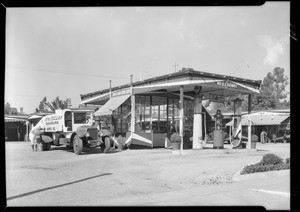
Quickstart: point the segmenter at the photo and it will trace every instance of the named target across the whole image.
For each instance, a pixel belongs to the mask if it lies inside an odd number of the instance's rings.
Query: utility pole
[[[175,66],[173,66],[175,70],[176,73],[176,68],[178,65],[177,63],[176,65],[176,60],[174,65]]]

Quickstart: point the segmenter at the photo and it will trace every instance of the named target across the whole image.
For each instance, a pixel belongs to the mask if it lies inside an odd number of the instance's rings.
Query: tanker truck
[[[93,120],[91,112],[84,110],[80,110],[60,109],[55,111],[55,114],[47,115],[42,118],[33,128],[38,129],[42,132],[41,135],[46,136],[52,139],[45,139],[42,141],[44,146],[43,147],[44,150],[49,150],[51,147],[51,145],[59,146],[64,144],[69,149],[73,149],[74,153],[78,155],[82,153],[83,147],[88,147],[92,148],[99,147],[102,151],[104,147],[106,151],[111,146],[103,142],[97,126],[93,126]]]

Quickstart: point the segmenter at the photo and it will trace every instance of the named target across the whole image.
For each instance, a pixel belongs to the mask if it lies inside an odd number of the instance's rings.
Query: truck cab
[[[66,145],[68,149],[73,149],[75,154],[81,154],[83,147],[98,147],[102,142],[100,137],[98,131],[97,127],[92,126],[93,121],[92,117],[92,111],[86,110],[76,110],[64,109],[62,110],[56,110],[54,114],[48,115],[44,117],[37,123],[37,127],[44,130],[43,134],[48,136],[52,138],[52,143],[57,146],[62,145]]]

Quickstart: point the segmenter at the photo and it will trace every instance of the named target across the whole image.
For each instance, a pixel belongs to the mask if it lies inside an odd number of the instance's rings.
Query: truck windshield
[[[77,124],[86,123],[87,121],[87,114],[85,113],[74,113],[74,123]]]

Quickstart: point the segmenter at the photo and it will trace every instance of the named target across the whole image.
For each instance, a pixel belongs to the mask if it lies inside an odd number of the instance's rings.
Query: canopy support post
[[[249,94],[248,97],[248,138],[247,149],[251,149],[251,121],[250,117],[251,109],[251,94]]]
[[[203,149],[203,145],[202,147],[203,141],[203,134],[202,123],[203,125],[202,116],[202,95],[198,94],[197,93],[194,97],[194,110],[193,133],[193,143],[192,148],[195,149]]]
[[[184,114],[183,107],[183,86],[180,86],[180,130],[181,144],[180,148],[181,152],[182,155],[183,147],[183,124],[184,126],[183,121]]]

